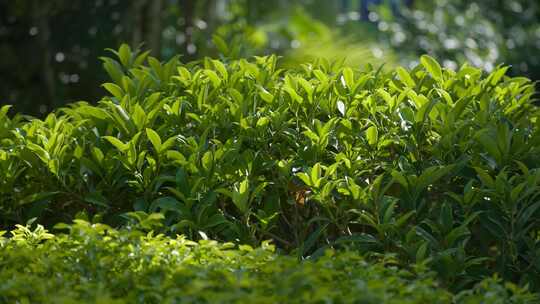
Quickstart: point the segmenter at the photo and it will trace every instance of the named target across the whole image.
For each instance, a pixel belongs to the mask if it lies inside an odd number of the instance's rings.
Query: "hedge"
[[[0,239],[0,303],[367,303],[533,303],[533,296],[511,284],[504,286],[495,278],[487,279],[473,289],[454,295],[437,285],[431,273],[401,269],[390,263],[369,264],[356,253],[328,251],[318,259],[299,262],[294,258],[274,254],[274,245],[265,242],[257,248],[207,240],[194,242],[180,236],[173,238],[132,229],[115,230],[103,224],[93,224],[77,219],[75,225],[62,226],[70,230],[65,234],[52,235],[42,227],[18,226],[9,239]]]
[[[494,275],[536,291],[540,289],[540,169],[539,111],[534,102],[534,85],[526,78],[505,76],[508,67],[500,67],[488,76],[466,64],[456,71],[443,68],[429,56],[421,56],[419,65],[411,70],[400,68],[388,72],[370,67],[358,69],[323,61],[280,70],[276,56],[236,60],[207,59],[184,64],[176,57],[165,63],[122,45],[113,58],[101,58],[112,82],[102,84],[108,94],[95,105],[82,101],[60,109],[41,120],[8,113],[7,105],[0,109],[0,224],[5,228],[35,217],[48,227],[59,222],[69,222],[77,215],[117,227],[157,212],[163,214],[165,227],[155,229],[169,235],[182,234],[196,241],[202,233],[212,239],[255,245],[272,238],[279,248],[300,258],[321,255],[326,249],[354,249],[375,260],[392,253],[398,265],[425,264],[438,273],[438,280],[456,292]]]

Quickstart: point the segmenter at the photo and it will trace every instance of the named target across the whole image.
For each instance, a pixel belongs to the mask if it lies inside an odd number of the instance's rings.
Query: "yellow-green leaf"
[[[378,139],[378,130],[376,126],[372,126],[368,128],[366,132],[366,137],[370,145],[374,145],[377,143]]]
[[[442,69],[438,62],[433,58],[427,55],[422,55],[420,60],[422,65],[431,75],[434,79],[438,81],[442,81],[443,76],[442,71]]]

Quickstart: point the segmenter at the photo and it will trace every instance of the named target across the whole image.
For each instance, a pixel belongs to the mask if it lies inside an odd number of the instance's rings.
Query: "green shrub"
[[[506,303],[532,303],[534,297],[510,284],[506,287],[498,283],[496,279],[487,280],[474,289],[455,296],[437,286],[432,276],[427,273],[409,271],[381,263],[372,265],[365,262],[357,253],[328,251],[319,259],[300,262],[291,257],[280,256],[273,253],[273,246],[266,243],[257,248],[205,240],[196,243],[181,237],[174,238],[142,233],[137,230],[115,230],[103,224],[92,224],[78,219],[69,229],[68,234],[51,235],[40,226],[33,230],[28,226],[20,226],[12,232],[13,237],[0,243],[0,303],[378,303],[452,303],[453,297],[461,303]]]
[[[353,248],[374,257],[393,253],[397,264],[424,263],[436,270],[444,284],[458,291],[498,272],[503,279],[540,289],[540,190],[540,140],[538,110],[530,101],[535,89],[528,79],[505,77],[505,66],[488,75],[465,64],[457,71],[442,68],[432,58],[423,55],[420,65],[409,71],[398,67],[394,72],[372,69],[360,71],[323,61],[288,70],[277,69],[275,56],[225,62],[209,59],[183,65],[175,58],[165,64],[122,46],[116,53],[117,59],[103,58],[105,68],[113,82],[102,85],[110,93],[95,106],[81,102],[62,109],[42,120],[6,116],[7,107],[2,107],[0,130],[0,218],[4,227],[36,217],[43,223],[68,222],[81,210],[111,225],[144,219],[147,213],[160,212],[165,216],[163,233],[180,233],[195,240],[201,231],[213,239],[258,245],[264,239],[274,238],[279,247],[300,257],[321,255],[326,248]]]

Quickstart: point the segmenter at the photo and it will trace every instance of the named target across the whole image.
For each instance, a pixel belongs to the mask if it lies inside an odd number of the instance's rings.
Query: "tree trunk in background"
[[[205,21],[207,24],[207,30],[209,33],[213,33],[217,23],[218,12],[217,11],[217,5],[216,0],[207,0],[205,4],[205,10],[204,10],[206,14],[205,17]]]
[[[148,19],[149,25],[146,37],[146,40],[153,56],[159,58],[161,54],[161,46],[162,24],[161,20],[162,16],[162,0],[152,0],[148,12]]]
[[[38,29],[38,33],[37,37],[38,41],[39,49],[41,49],[37,52],[42,54],[42,68],[41,75],[46,94],[47,100],[46,104],[47,108],[46,111],[50,111],[54,107],[56,95],[55,84],[55,75],[51,60],[52,56],[52,51],[50,41],[50,37],[51,33],[49,24],[48,15],[49,11],[46,3],[40,1],[34,2],[33,11],[34,19]]]
[[[130,9],[132,18],[127,18],[129,25],[127,28],[132,28],[131,37],[131,46],[136,49],[143,41],[143,35],[144,31],[143,26],[143,9],[145,5],[146,0],[134,0]]]
[[[349,0],[341,0],[340,11],[343,13],[348,13],[351,9],[351,1]]]
[[[184,10],[184,30],[186,50],[186,54],[185,58],[190,61],[193,57],[195,45],[193,43],[193,38],[192,40],[193,35],[194,27],[193,27],[195,4],[194,0],[182,0],[182,6]]]
[[[255,23],[255,19],[257,7],[257,0],[247,0],[246,6],[247,8],[247,14],[246,18],[249,25],[250,24],[251,25]]]

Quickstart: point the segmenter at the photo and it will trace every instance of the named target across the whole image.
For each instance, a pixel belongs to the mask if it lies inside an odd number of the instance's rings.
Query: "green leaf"
[[[298,82],[302,87],[306,93],[307,93],[310,100],[312,99],[314,89],[310,82],[304,79],[305,78],[298,77],[297,80]]]
[[[394,213],[397,202],[398,201],[393,201],[387,205],[385,210],[380,210],[384,212],[384,214],[382,218],[382,224],[388,224],[392,221],[394,220]]]
[[[485,185],[490,188],[494,189],[495,187],[495,182],[491,176],[489,175],[487,171],[479,167],[474,167],[475,171],[476,171],[479,178],[482,182]]]
[[[299,95],[297,93],[292,87],[286,85],[282,88],[288,93],[292,100],[296,101],[300,103],[304,102],[303,101],[303,98]]]
[[[408,189],[409,185],[408,181],[407,180],[404,175],[399,172],[395,170],[394,169],[391,173],[392,176],[395,181],[396,181],[402,186],[406,189]]]
[[[212,60],[212,63],[216,69],[220,74],[222,78],[222,79],[227,80],[229,77],[227,70],[227,69],[223,63],[221,61],[217,60]]]
[[[422,190],[427,188],[431,184],[433,184],[443,177],[449,174],[455,167],[455,165],[449,165],[447,166],[435,166],[429,167],[423,171],[417,181],[416,186],[417,190]]]
[[[178,73],[184,81],[188,81],[191,80],[191,75],[190,71],[186,68],[181,66],[177,68]]]
[[[439,243],[435,237],[431,234],[419,226],[416,226],[415,228],[416,234],[420,236],[427,241],[434,247],[438,247]]]
[[[97,206],[108,208],[110,207],[109,204],[108,200],[102,195],[98,192],[92,192],[90,193],[84,197],[84,201]]]
[[[427,55],[422,55],[420,59],[420,61],[422,65],[431,75],[436,81],[440,82],[443,80],[443,76],[441,67],[437,61],[433,58]]]
[[[119,100],[121,100],[125,94],[123,90],[117,85],[113,83],[104,83],[102,86],[108,91],[116,98]]]
[[[421,105],[416,114],[415,115],[415,122],[419,124],[425,122],[436,103],[436,100],[431,100]]]
[[[166,154],[167,158],[174,161],[180,163],[178,164],[183,164],[187,163],[187,161],[183,154],[177,151],[172,150],[168,150]]]
[[[214,156],[212,152],[210,151],[208,151],[204,153],[201,159],[201,163],[203,168],[207,171],[209,171],[213,168],[214,162]]]
[[[496,132],[491,129],[485,129],[477,132],[475,137],[482,146],[488,153],[497,163],[497,165],[501,165],[503,160],[501,152],[497,143],[497,139],[502,139],[502,136],[498,138]]]
[[[540,211],[540,201],[537,202],[533,204],[532,204],[520,212],[518,219],[518,224],[522,227],[526,227],[530,222],[531,217],[534,219],[539,217],[535,216],[533,218],[533,216],[539,209]]]
[[[491,78],[490,84],[494,86],[499,82],[506,73],[509,68],[510,67],[507,66],[499,68],[491,74],[489,78]]]
[[[313,186],[313,184],[309,175],[303,172],[300,172],[295,175],[297,176],[303,181],[305,185],[309,186]]]
[[[124,75],[121,65],[116,61],[112,59],[104,57],[99,58],[103,61],[103,67],[114,82],[116,84],[121,84],[122,82],[122,78]]]
[[[367,139],[369,144],[372,145],[372,146],[377,144],[378,140],[378,131],[377,127],[373,125],[374,126],[370,126],[366,131],[366,139]]]
[[[440,223],[444,230],[444,234],[452,230],[454,222],[453,216],[453,212],[450,204],[446,203],[444,203],[441,209],[440,216]]]
[[[401,67],[397,67],[396,70],[397,73],[401,81],[408,87],[415,87],[416,84],[410,75],[405,69]]]
[[[128,144],[124,143],[115,137],[109,136],[104,136],[103,138],[110,142],[112,145],[116,147],[119,151],[124,152],[129,148]]]
[[[221,214],[213,214],[204,224],[204,228],[207,229],[213,228],[220,225],[227,224],[229,223],[225,217]]]
[[[239,105],[243,103],[244,99],[243,95],[237,90],[233,88],[229,88],[228,91],[231,96],[233,99],[235,103]]]
[[[262,128],[262,127],[266,127],[269,123],[270,122],[270,118],[266,117],[262,117],[257,120],[256,126]]]
[[[181,214],[183,213],[183,208],[182,204],[175,199],[175,198],[168,196],[160,198],[159,198],[153,201],[149,208],[150,213],[151,212],[155,212],[159,209],[165,211],[174,211]]]
[[[249,189],[249,180],[250,179],[246,178],[240,183],[239,192],[242,195],[246,195]]]
[[[210,80],[215,89],[216,88],[219,87],[221,83],[221,80],[217,73],[212,70],[207,69],[203,71],[205,72],[205,74]]]
[[[162,152],[171,148],[177,143],[178,139],[178,137],[176,136],[172,136],[172,137],[168,139],[164,142],[163,142],[161,146],[161,151],[159,152]]]
[[[10,105],[7,105],[0,107],[0,119],[4,119],[7,115],[7,113],[12,106]]]
[[[395,108],[396,102],[395,98],[390,95],[386,90],[382,89],[377,89],[377,93],[386,101],[391,109]]]
[[[311,169],[310,174],[310,178],[312,182],[312,186],[313,186],[316,188],[320,187],[321,181],[322,170],[321,165],[320,163],[316,163]]]
[[[463,239],[469,236],[470,232],[466,226],[467,225],[462,225],[460,226],[455,228],[450,231],[446,237],[446,241],[449,246],[455,246],[455,242],[461,239]]]
[[[162,142],[160,137],[158,133],[153,130],[149,128],[147,128],[146,131],[148,138],[151,142],[157,153],[160,153],[161,151]]]
[[[150,53],[150,51],[145,51],[137,55],[133,63],[133,67],[137,67],[143,64],[143,63],[147,58]]]
[[[428,242],[424,241],[420,247],[418,249],[416,253],[416,257],[415,260],[418,264],[419,263],[425,260],[427,256],[428,248]]]
[[[248,213],[249,208],[248,204],[249,198],[249,180],[247,177],[241,182],[240,182],[239,186],[233,193],[233,202],[240,211],[244,214]]]
[[[491,234],[491,236],[497,239],[504,239],[506,236],[506,231],[502,223],[501,222],[495,215],[491,214],[484,214],[486,215],[480,217],[480,222],[484,228],[485,227]]]
[[[31,203],[38,201],[41,201],[52,197],[59,193],[61,193],[57,191],[52,191],[48,192],[42,192],[36,193],[29,195],[18,201],[18,205],[23,205]]]
[[[352,235],[340,237],[333,242],[336,244],[342,244],[353,243],[365,245],[378,245],[379,241],[373,236],[369,234],[365,233],[356,233]]]
[[[120,61],[125,68],[129,67],[131,58],[131,51],[130,47],[126,44],[122,44],[119,49],[118,54]]]
[[[271,103],[274,99],[274,95],[270,94],[266,89],[261,86],[259,86],[259,95],[262,99],[263,100],[269,103]]]
[[[84,105],[79,108],[78,111],[84,117],[92,117],[98,119],[105,120],[111,116],[106,111],[102,109],[97,107]]]
[[[132,114],[132,118],[133,122],[137,128],[138,131],[142,130],[142,128],[146,125],[147,121],[147,116],[142,107],[138,104],[135,104],[135,109]]]
[[[28,149],[38,156],[41,161],[43,161],[43,163],[48,164],[51,158],[50,154],[42,147],[33,143],[29,142],[28,144],[27,142],[27,149]]]
[[[355,87],[354,78],[354,74],[352,69],[348,67],[344,67],[342,72],[343,78],[344,81],[346,86],[352,91],[353,91]]]
[[[228,56],[230,52],[227,44],[221,36],[214,34],[212,37],[212,41],[213,43],[221,54]]]
[[[329,224],[325,224],[323,225],[318,227],[314,232],[310,234],[302,244],[301,247],[300,251],[302,256],[306,255],[313,247],[315,245],[321,234],[325,230],[328,225]]]

